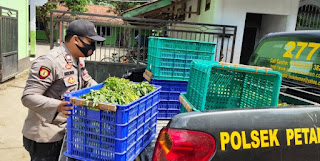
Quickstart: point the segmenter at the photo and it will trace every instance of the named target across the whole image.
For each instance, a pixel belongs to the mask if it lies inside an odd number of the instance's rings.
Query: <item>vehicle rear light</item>
[[[175,129],[169,128],[163,128],[160,132],[155,147],[153,155],[153,161],[208,161],[213,155],[215,151],[215,141],[213,137],[207,133],[188,130]]]

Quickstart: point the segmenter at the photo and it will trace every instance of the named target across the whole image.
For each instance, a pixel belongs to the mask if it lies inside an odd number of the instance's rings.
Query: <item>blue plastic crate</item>
[[[165,110],[159,109],[158,112],[159,110],[157,118],[160,119],[170,119],[174,116],[180,113],[180,109],[174,110],[176,109],[172,110],[167,109]]]
[[[160,98],[161,102],[163,100],[178,100],[179,98],[179,96],[181,92],[177,92],[173,91],[174,92],[167,92],[163,91],[161,92],[160,93]]]
[[[163,87],[161,88],[161,92],[177,92],[182,93],[180,92],[185,92],[187,91],[187,87],[188,83],[187,81],[173,81],[165,80],[161,80],[151,79],[153,80],[149,83],[155,85]]]
[[[147,121],[150,120],[151,116],[152,108],[150,108],[145,112],[145,116],[144,119],[145,117],[145,122],[149,122]]]
[[[151,115],[153,115],[157,113],[158,112],[159,104],[157,104],[153,106],[151,111]]]
[[[155,136],[148,133],[156,129],[156,125],[152,121],[157,118],[158,111],[158,105],[160,97],[160,86],[155,86],[157,89],[145,96],[127,105],[117,105],[117,112],[110,111],[110,112],[92,108],[88,108],[85,106],[78,106],[74,105],[74,109],[72,110],[72,114],[67,120],[67,150],[65,155],[71,158],[82,160],[91,160],[108,161],[113,160],[120,161],[133,160]],[[91,89],[97,90],[103,87],[103,83],[74,92],[65,95],[65,100],[68,101],[74,97],[78,98],[82,95],[89,93]]]
[[[178,101],[160,101],[159,106],[159,110],[166,110],[164,109],[171,110],[176,110],[180,109],[180,102]]]
[[[173,116],[173,113],[179,113],[176,111],[172,112],[172,110],[179,110],[180,108],[180,104],[179,99],[180,93],[186,92],[188,83],[187,81],[176,81],[160,80],[152,79],[151,84],[157,85],[162,87],[160,93],[160,102],[158,105],[159,111],[162,110],[162,112],[161,114],[159,112],[159,115],[158,119],[168,119],[172,118],[168,116]],[[166,110],[170,110],[170,114],[163,112]],[[163,116],[164,117],[159,116],[162,114]]]
[[[110,151],[106,150],[109,148],[101,146],[101,148],[97,148],[93,146],[84,146],[86,145],[80,143],[76,143],[72,144],[73,148],[72,153],[74,155],[70,155],[66,153],[64,154],[68,157],[80,160],[95,160],[99,161],[120,160],[126,160],[130,161],[134,160],[147,145],[155,138],[156,134],[156,124],[155,124],[147,130],[145,134],[139,137],[138,132],[137,135],[137,141],[129,147],[129,150],[124,153],[123,154],[120,158],[113,154],[112,158],[118,158],[116,159],[110,159]],[[102,141],[107,141],[103,139],[102,139]]]
[[[143,125],[144,124],[144,120],[145,116],[146,115],[142,114],[138,117],[138,125],[137,123],[138,127],[139,127]]]
[[[138,138],[142,137],[144,134],[144,126],[142,126],[138,128],[137,133]],[[143,123],[143,125],[144,125],[144,124]]]
[[[145,133],[145,134],[139,137],[139,135],[137,135],[137,140],[135,144],[128,150],[127,155],[128,156],[129,156],[127,160],[131,161],[135,159],[137,155],[139,155],[142,150],[155,138],[156,134],[156,124],[153,124]]]

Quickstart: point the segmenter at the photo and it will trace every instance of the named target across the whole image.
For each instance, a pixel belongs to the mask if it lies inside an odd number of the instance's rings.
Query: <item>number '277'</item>
[[[286,44],[286,47],[290,47],[283,55],[283,57],[290,58],[294,57],[292,56],[294,55],[290,53],[296,48],[296,46],[300,47],[299,51],[296,53],[295,58],[295,59],[299,59],[300,56],[303,50],[307,47],[313,48],[309,53],[307,57],[306,56],[306,60],[310,60],[311,59],[313,55],[317,50],[320,46],[320,43],[306,42],[297,42],[297,43],[293,41],[291,41]]]

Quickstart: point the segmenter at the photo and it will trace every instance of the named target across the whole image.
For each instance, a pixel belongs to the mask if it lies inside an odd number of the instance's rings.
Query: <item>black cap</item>
[[[79,19],[80,20],[75,20],[71,22],[67,28],[66,33],[67,34],[80,36],[87,37],[93,40],[98,41],[105,41],[105,38],[98,35],[96,31],[96,29],[93,23],[90,22],[90,21]]]

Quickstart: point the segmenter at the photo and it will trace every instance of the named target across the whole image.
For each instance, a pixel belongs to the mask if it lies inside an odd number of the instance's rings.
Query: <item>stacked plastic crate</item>
[[[271,69],[260,67],[242,65],[203,61],[196,60],[192,64],[187,93],[182,93],[180,97],[180,101],[184,107],[181,108],[181,112],[201,110],[200,111],[213,109],[234,108],[259,107],[276,107],[278,102],[282,77],[280,73]]]
[[[171,119],[175,115],[180,113],[180,106],[179,97],[180,93],[187,91],[187,87],[189,76],[191,64],[192,60],[201,60],[214,61],[215,44],[208,42],[179,39],[159,37],[149,37],[148,59],[147,70],[152,73],[152,78],[151,83],[153,84],[162,86],[162,90],[160,92],[160,98],[158,119]]]
[[[67,150],[65,156],[79,160],[115,161],[133,161],[148,144],[155,138],[159,100],[161,87],[156,85],[157,89],[150,93],[127,105],[117,105],[101,103],[96,107],[91,107],[93,103],[86,104],[85,102],[80,96],[88,93],[92,90],[97,90],[103,87],[103,82],[101,84],[73,92],[65,95],[65,100],[71,102],[74,107],[72,114],[67,120]]]

